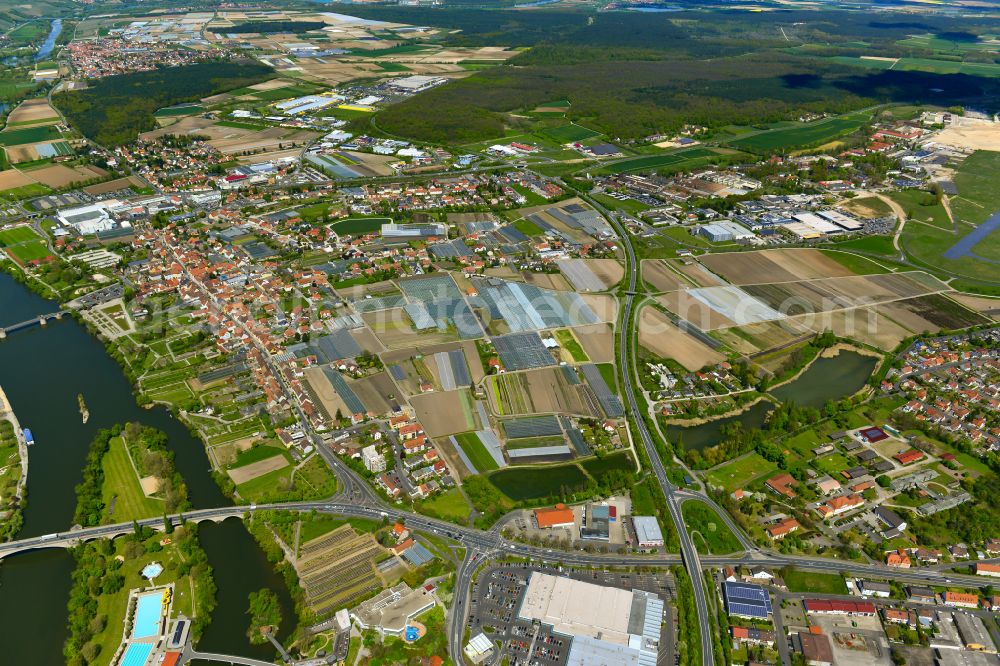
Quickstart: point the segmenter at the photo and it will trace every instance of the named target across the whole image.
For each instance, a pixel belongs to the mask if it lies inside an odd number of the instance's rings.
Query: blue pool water
[[[142,576],[148,579],[154,578],[158,576],[162,573],[163,569],[162,565],[154,562],[150,564],[143,568],[142,572]]]
[[[133,643],[127,647],[121,662],[121,666],[144,666],[153,648],[153,644]]]
[[[134,624],[131,638],[144,638],[158,635],[161,612],[162,591],[148,594],[140,595],[137,601]]]
[[[405,630],[405,637],[407,641],[414,641],[419,637],[419,632],[417,628],[411,626],[407,626]]]

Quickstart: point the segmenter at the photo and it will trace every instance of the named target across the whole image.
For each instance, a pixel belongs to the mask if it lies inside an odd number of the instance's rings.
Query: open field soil
[[[617,260],[608,258],[603,259],[599,258],[597,259],[583,259],[585,264],[601,281],[604,285],[606,289],[610,289],[619,283],[624,276],[624,267]]]
[[[668,265],[690,281],[696,287],[705,287],[718,286],[726,284],[724,280],[715,274],[704,265],[693,260],[687,259],[670,259],[664,260]]]
[[[350,387],[368,410],[380,414],[385,414],[389,412],[392,404],[397,400],[397,389],[387,372],[381,372],[358,380],[347,381]]]
[[[916,298],[904,300],[894,304],[897,313],[901,307],[931,325],[914,332],[939,329],[950,330],[988,323],[988,318],[972,310],[943,294],[934,293]],[[880,306],[879,311],[894,319],[892,312]]]
[[[664,294],[656,299],[669,310],[683,319],[703,330],[710,330],[720,328],[728,328],[736,326],[735,322],[696,299],[685,291],[677,291]]]
[[[950,297],[969,308],[994,319],[1000,318],[1000,298],[992,298],[961,293],[950,293]]]
[[[19,188],[36,182],[19,171],[12,169],[0,171],[0,191],[4,191]]]
[[[107,176],[107,172],[95,166],[70,167],[57,164],[30,171],[30,175],[39,182],[55,189],[59,189],[73,184]]]
[[[10,113],[7,119],[7,124],[10,126],[21,124],[39,124],[43,122],[58,122],[60,118],[58,114],[49,104],[45,98],[39,98],[25,101]]]
[[[322,368],[318,367],[313,367],[305,370],[304,374],[308,384],[320,402],[320,405],[330,417],[334,417],[338,412],[349,415],[350,411],[344,401],[335,390],[324,374]]]
[[[614,359],[614,331],[610,325],[604,323],[573,328],[574,335],[591,361],[597,363],[611,363]]]
[[[438,392],[415,396],[409,400],[428,437],[439,437],[478,429],[480,426],[476,417],[472,398],[469,390],[456,390],[458,391]]]
[[[724,329],[713,331],[713,335],[738,352],[745,354],[752,354],[771,349],[792,342],[805,336],[811,338],[814,331],[803,323],[795,319],[784,319],[786,320],[760,322],[730,329]]]
[[[671,322],[667,316],[655,308],[647,306],[640,311],[639,328],[639,343],[658,357],[674,359],[690,371],[698,370],[706,365],[714,364],[726,360],[724,356],[694,337],[684,332]]]
[[[139,188],[146,187],[146,184],[136,176],[129,176],[90,186],[83,188],[84,191],[92,195],[98,195],[113,192],[127,188]]]
[[[587,306],[604,322],[612,322],[616,321],[618,312],[618,301],[616,297],[610,295],[602,294],[582,293],[580,297]]]
[[[379,352],[384,351],[384,347],[377,338],[372,331],[367,328],[357,328],[350,331],[351,336],[359,345],[364,350],[372,352]]]
[[[238,485],[265,475],[272,472],[283,469],[289,465],[288,460],[280,452],[275,455],[228,471],[229,477]]]
[[[525,282],[546,289],[561,291],[571,291],[572,288],[568,281],[561,274],[545,273],[541,273],[530,271],[524,271],[522,274]]]
[[[655,290],[659,292],[664,292],[673,291],[690,287],[691,283],[685,280],[666,265],[663,260],[657,259],[646,259],[641,261],[641,276],[643,280]]]
[[[733,284],[742,285],[781,282],[854,275],[848,269],[816,250],[808,249],[778,249],[747,252],[715,254],[711,254],[698,258],[704,265]]]

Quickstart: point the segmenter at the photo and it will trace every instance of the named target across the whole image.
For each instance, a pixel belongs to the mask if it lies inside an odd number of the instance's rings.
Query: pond
[[[854,394],[866,384],[877,364],[878,358],[843,349],[837,356],[817,359],[797,379],[769,391],[779,401],[792,401],[797,405],[820,408],[829,400],[837,400]],[[666,434],[672,443],[682,436],[685,449],[702,451],[719,443],[723,425],[739,421],[745,429],[761,428],[773,406],[770,402],[761,401],[739,415],[714,420],[700,425],[687,427],[674,425],[666,427]]]

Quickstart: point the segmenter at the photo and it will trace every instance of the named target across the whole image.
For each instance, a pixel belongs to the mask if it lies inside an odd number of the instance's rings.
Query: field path
[[[883,202],[887,204],[896,216],[899,222],[893,237],[893,247],[897,252],[900,260],[905,260],[905,255],[900,246],[900,238],[907,221],[907,216],[901,205],[889,197],[880,193],[872,192],[871,194]]]

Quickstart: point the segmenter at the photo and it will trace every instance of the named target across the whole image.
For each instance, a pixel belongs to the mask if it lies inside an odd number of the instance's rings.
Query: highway
[[[632,363],[635,358],[632,348],[632,309],[638,283],[638,263],[627,231],[597,202],[585,196],[585,199],[605,216],[617,231],[625,250],[628,275],[628,284],[619,321],[619,374],[622,386],[635,427],[663,493],[680,542],[682,557],[692,585],[700,628],[702,660],[703,666],[714,666],[714,658],[710,618],[700,560],[686,527],[681,509],[684,498],[678,497],[676,488],[668,479],[665,467],[649,432],[645,419],[647,415],[639,408],[635,395],[632,378],[633,372]]]

